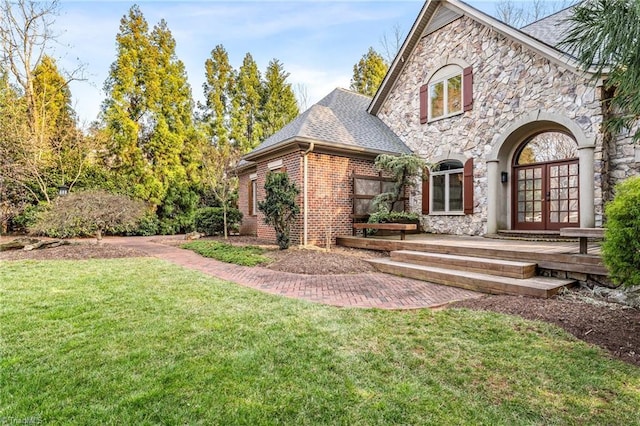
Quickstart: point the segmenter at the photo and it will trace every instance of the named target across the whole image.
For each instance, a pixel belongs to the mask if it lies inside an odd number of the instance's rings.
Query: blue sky
[[[185,64],[195,101],[201,100],[204,77],[204,63],[216,45],[223,44],[229,54],[232,66],[239,67],[246,52],[251,52],[262,73],[271,59],[278,58],[290,74],[289,81],[294,87],[302,85],[306,88],[308,107],[337,87],[349,87],[353,66],[370,46],[381,52],[381,38],[386,34],[391,37],[397,24],[406,35],[424,2],[417,0],[338,1],[320,0],[276,1],[221,1],[211,0],[189,1],[83,1],[61,0],[61,9],[54,28],[61,36],[53,54],[63,69],[70,70],[75,68],[79,62],[85,64],[86,81],[73,83],[71,87],[75,108],[83,125],[87,125],[96,118],[105,95],[102,90],[110,65],[115,59],[115,37],[119,30],[119,21],[135,2],[139,5],[150,27],[164,18],[177,42],[177,55]],[[490,13],[495,10],[495,0],[467,2]]]

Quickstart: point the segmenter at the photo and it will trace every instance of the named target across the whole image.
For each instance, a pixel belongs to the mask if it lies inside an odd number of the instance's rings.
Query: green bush
[[[250,246],[235,246],[230,244],[212,241],[195,241],[181,245],[180,247],[191,250],[205,257],[212,258],[223,262],[246,266],[254,266],[266,263],[270,260],[262,254],[266,251],[260,247]]]
[[[138,223],[136,228],[128,232],[125,232],[125,235],[150,236],[157,235],[159,234],[159,220],[156,215],[156,214],[152,212],[148,212],[142,217]]]
[[[169,187],[165,196],[161,203],[158,207],[156,212],[159,222],[159,233],[163,235],[170,235],[194,231],[194,216],[199,200],[199,195],[194,189],[187,185],[181,185],[177,184]]]
[[[417,221],[419,217],[416,213],[402,212],[392,211],[390,212],[382,210],[384,211],[373,212],[369,217],[368,223],[382,223],[405,222],[410,222]]]
[[[45,202],[41,202],[35,205],[27,205],[22,212],[17,215],[12,219],[13,229],[20,232],[26,232],[36,224],[40,215],[49,208],[49,204]]]
[[[197,210],[195,214],[195,231],[208,235],[216,235],[224,233],[224,213],[222,207],[205,207]],[[239,225],[242,219],[242,214],[237,208],[227,208],[227,221],[228,229],[236,229]]]
[[[612,279],[616,284],[628,286],[640,286],[640,177],[632,177],[616,186],[616,194],[613,200],[606,205],[605,211],[606,219],[605,239],[602,248],[603,259]]]
[[[277,243],[280,249],[288,249],[290,242],[290,229],[293,218],[299,213],[300,209],[296,202],[299,191],[293,182],[290,182],[287,173],[281,172],[269,172],[266,177],[266,181],[264,186],[266,194],[265,200],[258,203],[258,208],[264,215],[264,222],[268,225],[273,226],[276,233],[276,237]]]

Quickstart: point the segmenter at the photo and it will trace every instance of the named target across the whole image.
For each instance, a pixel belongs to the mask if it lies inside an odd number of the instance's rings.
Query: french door
[[[513,229],[522,230],[557,230],[563,227],[579,226],[579,178],[578,159],[574,160],[523,165],[514,167],[513,174],[514,178],[513,189]]]

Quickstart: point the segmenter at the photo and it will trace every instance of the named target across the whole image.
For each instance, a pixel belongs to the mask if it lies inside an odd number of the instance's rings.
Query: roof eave
[[[319,151],[328,152],[350,156],[369,157],[374,157],[381,154],[400,154],[403,152],[395,152],[383,150],[379,150],[337,143],[329,141],[303,137],[293,137],[258,151],[252,152],[242,157],[246,161],[250,161],[255,162],[262,158],[268,157],[272,155],[291,150],[307,150],[313,143],[314,147],[314,151]]]

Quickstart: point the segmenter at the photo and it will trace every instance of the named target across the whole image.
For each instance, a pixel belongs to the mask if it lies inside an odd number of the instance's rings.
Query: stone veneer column
[[[579,208],[580,212],[580,227],[585,227],[587,228],[595,226],[595,215],[594,200],[595,196],[594,189],[594,146],[578,146],[579,162],[579,185],[580,189],[579,200],[580,204]]]
[[[487,183],[488,187],[487,200],[487,234],[495,234],[498,230],[498,212],[499,202],[498,197],[500,186],[499,172],[498,171],[499,160],[489,160],[487,163]]]

